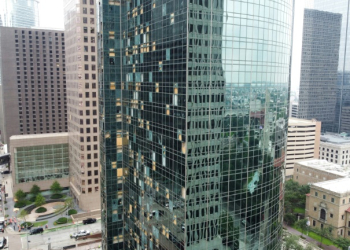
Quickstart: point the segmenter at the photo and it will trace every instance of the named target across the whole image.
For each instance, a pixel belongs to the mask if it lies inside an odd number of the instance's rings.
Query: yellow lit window
[[[110,82],[110,88],[111,90],[115,90],[115,82]]]

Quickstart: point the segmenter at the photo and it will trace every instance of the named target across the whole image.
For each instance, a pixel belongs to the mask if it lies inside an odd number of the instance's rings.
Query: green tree
[[[62,216],[65,211],[70,209],[74,207],[74,201],[72,197],[69,197],[65,200],[64,205],[64,206],[59,207],[61,208],[56,209],[55,213],[58,214],[60,214]]]
[[[24,209],[23,208],[17,216],[18,218],[23,219],[26,223],[26,217],[28,214],[27,210]]]
[[[306,219],[302,219],[298,221],[294,224],[299,228],[300,228],[302,233],[301,235],[303,235],[303,234],[307,229],[308,226],[307,225],[308,220]]]
[[[68,212],[69,210],[74,207],[74,201],[72,197],[68,197],[65,201],[64,204],[65,202],[65,208],[67,209]],[[67,216],[68,214],[68,213],[67,211]]]
[[[58,184],[60,183],[56,181],[50,186],[50,190],[53,192],[51,193],[58,194],[62,192],[62,188],[60,184]]]
[[[284,216],[284,220],[287,224],[288,225],[293,225],[296,221],[297,220],[295,215],[291,213],[286,213]]]
[[[35,206],[38,207],[39,207],[45,204],[46,203],[46,199],[40,194],[39,193],[36,197],[35,202]]]
[[[34,184],[31,189],[30,192],[33,196],[37,196],[40,192],[40,187],[35,184]]]
[[[310,242],[306,245],[306,246],[304,250],[313,250],[317,247],[314,243]]]
[[[316,233],[320,235],[321,239],[321,248],[323,245],[323,239],[326,238],[331,238],[332,236],[332,232],[333,228],[328,226],[327,227],[319,228],[321,229],[317,228],[314,229]]]
[[[307,185],[300,185],[299,183],[292,180],[286,181],[284,198],[285,200],[284,204],[285,212],[288,213],[292,213],[295,207],[296,208],[305,208],[305,205],[306,199],[305,195],[310,192],[310,187]]]
[[[26,195],[22,189],[20,189],[15,193],[15,197],[18,201],[23,200],[26,198]]]
[[[339,237],[334,239],[333,240],[333,241],[337,246],[343,250],[348,250],[348,248],[350,245],[350,240],[346,238]]]
[[[292,250],[300,249],[301,245],[299,243],[299,237],[295,235],[290,235],[285,238],[285,250],[290,250],[294,249]]]
[[[68,209],[70,209],[74,207],[74,201],[72,197],[68,197],[65,201],[64,204],[65,202],[65,207]]]

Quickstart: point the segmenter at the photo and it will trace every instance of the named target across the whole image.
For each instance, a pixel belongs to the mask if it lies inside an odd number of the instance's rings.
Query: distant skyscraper
[[[298,102],[292,102],[294,103],[290,103],[290,117],[297,118],[298,116],[298,109],[299,105]]]
[[[342,15],[341,36],[339,53],[338,74],[336,106],[335,113],[334,132],[345,132],[350,133],[350,126],[342,126],[343,122],[341,121],[350,117],[350,19],[349,12],[350,0],[314,0],[314,8],[320,10],[343,14]],[[341,117],[344,115],[345,118]]]
[[[70,171],[70,188],[73,195],[80,208],[87,211],[101,208],[100,200],[99,139],[97,79],[97,62],[96,58],[97,54],[96,31],[96,2],[93,0],[64,0],[65,11],[65,26],[67,61],[67,93],[69,145]]]
[[[315,10],[305,9],[304,14],[303,42],[302,47],[301,70],[299,96],[298,118],[307,119],[316,119],[322,122],[322,131],[332,131],[334,125],[336,97],[337,72],[339,53],[339,49],[341,22],[342,15],[338,14]]]
[[[67,128],[65,62],[65,40],[63,31],[53,30],[35,29],[4,27],[0,27],[0,118],[1,140],[4,143],[9,143],[9,138],[13,135],[18,135],[61,132],[66,132]]]
[[[207,0],[171,0],[165,1],[143,0],[134,1],[102,0],[100,7],[100,57],[99,76],[100,98],[102,227],[103,249],[221,249],[232,247],[243,249],[281,249],[282,240],[283,182],[289,91],[292,0],[271,1],[265,5],[254,0],[239,1]]]
[[[14,27],[18,27],[27,28],[39,26],[38,6],[39,2],[38,0],[0,0],[0,26]]]

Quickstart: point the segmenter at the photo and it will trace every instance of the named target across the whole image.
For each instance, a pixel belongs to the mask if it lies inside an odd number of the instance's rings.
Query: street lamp
[[[308,234],[309,229],[310,225],[310,221],[308,216],[307,219],[306,223],[307,229],[307,236]]]

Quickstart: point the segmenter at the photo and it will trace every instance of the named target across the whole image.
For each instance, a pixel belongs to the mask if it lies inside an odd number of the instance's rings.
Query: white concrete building
[[[344,166],[350,166],[350,137],[346,137],[340,134],[327,133],[327,134],[322,135],[321,138],[319,149],[320,153],[319,155],[319,159],[324,159],[330,162],[338,164]]]

